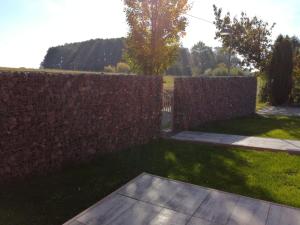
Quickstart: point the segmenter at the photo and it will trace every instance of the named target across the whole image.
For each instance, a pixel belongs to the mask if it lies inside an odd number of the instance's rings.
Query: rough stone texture
[[[0,73],[0,182],[27,177],[33,174],[38,174],[56,170],[69,163],[75,163],[87,160],[99,153],[107,153],[127,148],[133,145],[143,144],[158,136],[160,132],[162,79],[158,77],[130,76],[118,75],[82,75],[31,73]]]
[[[179,78],[175,79],[174,94],[173,130],[186,130],[206,123],[220,120],[224,120],[236,117],[246,116],[255,113],[257,82],[255,77],[246,76],[242,77],[209,77],[187,78]]]

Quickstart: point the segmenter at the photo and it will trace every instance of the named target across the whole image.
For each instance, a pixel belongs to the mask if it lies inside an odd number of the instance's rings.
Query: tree
[[[295,36],[291,38],[292,46],[293,44],[294,60],[293,79],[293,86],[292,95],[291,99],[293,103],[300,104],[300,40],[296,37]]]
[[[193,64],[193,75],[197,76],[200,75],[213,75],[213,72],[216,68],[216,73],[214,74],[223,75],[228,75],[228,68],[226,69],[219,65],[228,65],[229,63],[229,54],[226,50],[226,49],[219,47],[217,47],[213,49],[211,47],[207,46],[202,42],[201,41],[199,42],[193,46],[191,51]],[[233,75],[241,74],[241,70],[240,66],[241,62],[239,58],[234,54],[232,54],[230,58],[231,58],[230,62],[231,66],[234,71],[230,71],[230,74]],[[226,74],[224,74],[225,69],[226,70]]]
[[[292,83],[293,61],[293,46],[291,40],[288,36],[284,37],[280,35],[275,42],[271,60],[269,68],[269,76],[270,96],[270,100],[272,105],[280,105],[288,102],[291,94],[292,88]]]
[[[300,41],[297,37],[293,36],[291,39],[292,46],[293,50],[294,68],[295,70],[299,70],[300,68]]]
[[[189,8],[188,0],[124,0],[125,4],[125,11],[129,28],[129,34],[127,40],[127,45],[126,58],[131,68],[146,75],[156,75],[164,73],[166,70],[176,59],[180,42],[180,38],[185,35],[185,29],[187,25],[187,19],[183,16]]]
[[[167,73],[168,75],[183,76],[192,76],[191,61],[191,55],[189,49],[181,47],[180,46],[177,59],[174,64],[170,67],[168,68]]]
[[[295,63],[294,67],[295,73],[298,73],[296,74],[300,75],[300,47],[297,51],[297,52],[294,57],[294,65]]]
[[[258,18],[256,16],[252,18],[248,17],[246,13],[242,12],[240,18],[234,17],[232,18],[229,12],[226,13],[224,17],[222,14],[222,9],[214,5],[214,11],[215,19],[214,23],[217,29],[215,38],[221,40],[225,48],[236,51],[239,55],[243,56],[243,64],[249,67],[264,70],[267,64],[268,60],[270,56],[270,52],[272,45],[272,41],[271,37],[273,28],[274,28],[275,24],[270,25]],[[225,30],[230,32],[230,35],[226,35],[226,36],[222,34]]]
[[[191,53],[192,55],[193,68],[194,68],[195,75],[199,75],[204,73],[207,69],[214,68],[216,64],[216,61],[214,53],[211,47],[206,46],[205,43],[204,43],[200,41],[192,47]]]
[[[103,71],[105,66],[111,65],[115,65],[121,61],[124,47],[125,38],[118,38],[114,39],[97,39],[74,43],[66,44],[61,46],[53,47],[49,48],[45,57],[42,63],[41,62],[41,67],[47,69],[56,69],[75,70],[98,71]]]
[[[229,64],[229,54],[231,54],[230,59],[230,63],[232,67],[238,67],[242,64],[241,60],[237,57],[235,53],[229,53],[225,48],[219,47],[215,47],[214,49],[214,53],[216,61],[216,65],[223,63],[227,65]]]

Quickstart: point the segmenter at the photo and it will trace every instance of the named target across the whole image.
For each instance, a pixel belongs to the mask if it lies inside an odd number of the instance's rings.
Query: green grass
[[[0,224],[7,225],[48,225],[61,224],[101,199],[141,173],[146,172],[199,185],[253,197],[290,205],[300,207],[300,157],[281,153],[247,151],[235,148],[219,147],[190,143],[159,140],[150,144],[129,149],[122,152],[99,157],[90,163],[68,168],[54,174],[18,183],[0,187]]]
[[[193,130],[209,132],[223,133],[228,134],[235,134],[251,136],[267,137],[276,138],[287,139],[300,140],[300,117],[273,116],[265,117],[257,115],[251,117],[234,119],[232,120],[210,123],[194,129]]]
[[[165,90],[173,90],[174,88],[174,78],[175,80],[174,76],[163,76],[163,86]]]
[[[256,110],[260,110],[268,106],[269,106],[269,104],[265,102],[261,102],[257,101],[256,106]]]

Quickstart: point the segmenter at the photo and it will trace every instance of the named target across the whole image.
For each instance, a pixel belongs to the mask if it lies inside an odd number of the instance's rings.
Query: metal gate
[[[174,99],[173,90],[163,90],[162,99],[163,106],[162,109],[162,123],[161,125],[163,130],[167,130],[172,129],[173,113],[173,101]]]

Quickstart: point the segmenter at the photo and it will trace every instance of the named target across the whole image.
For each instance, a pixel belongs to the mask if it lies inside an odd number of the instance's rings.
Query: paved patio
[[[256,137],[252,137],[236,135],[221,134],[200,132],[185,131],[177,134],[171,137],[172,140],[189,141],[203,143],[215,144],[220,145],[240,147],[245,147],[249,148],[266,150],[275,151],[280,151],[287,152],[295,154],[300,154],[300,141],[287,140],[283,139],[266,138]]]
[[[300,107],[279,107],[269,106],[271,107],[266,107],[258,111],[257,114],[262,115],[266,115],[264,116],[270,115],[274,115],[291,116],[299,116],[300,118]]]
[[[300,209],[293,208],[268,202],[245,197],[176,181],[163,178],[144,173],[93,206],[66,223],[64,225],[300,225]]]

